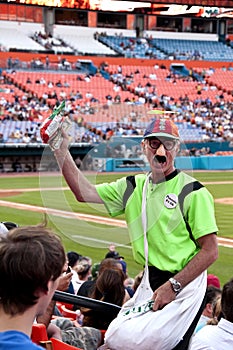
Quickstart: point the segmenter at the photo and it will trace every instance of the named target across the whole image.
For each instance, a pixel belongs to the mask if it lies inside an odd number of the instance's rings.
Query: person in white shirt
[[[232,279],[224,285],[222,293],[221,302],[221,306],[222,310],[223,318],[221,318],[217,326],[213,325],[208,325],[203,327],[192,339],[190,343],[189,350],[233,350],[233,288],[233,279]]]

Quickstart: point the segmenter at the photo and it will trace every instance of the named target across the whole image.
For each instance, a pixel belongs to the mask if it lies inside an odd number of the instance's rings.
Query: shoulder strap
[[[133,192],[136,186],[135,176],[133,175],[131,176],[127,176],[126,179],[127,186],[123,197],[123,205],[125,209],[126,205],[126,204],[129,198]]]
[[[195,181],[185,185],[182,190],[178,196],[178,200],[181,212],[186,225],[186,227],[190,235],[190,238],[194,241],[195,241],[193,237],[191,229],[189,224],[185,217],[184,212],[183,206],[185,197],[192,192],[198,190],[203,187],[204,187],[200,182],[196,181]]]

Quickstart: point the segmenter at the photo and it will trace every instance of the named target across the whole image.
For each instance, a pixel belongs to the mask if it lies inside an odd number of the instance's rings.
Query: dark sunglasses
[[[161,141],[160,139],[154,138],[148,139],[149,144],[152,149],[158,149],[162,143],[164,147],[167,151],[168,151],[172,150],[175,146],[176,144],[176,140],[169,139],[165,140],[165,139]]]

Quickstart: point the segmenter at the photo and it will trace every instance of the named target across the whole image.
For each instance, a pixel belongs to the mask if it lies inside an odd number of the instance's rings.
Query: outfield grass
[[[116,242],[120,253],[125,256],[125,260],[127,261],[129,274],[133,276],[140,272],[141,266],[137,265],[134,261],[130,247],[128,234],[126,228],[122,228],[85,222],[76,218],[66,218],[61,215],[59,216],[48,215],[49,225],[55,229],[62,237],[66,250],[75,250],[84,255],[92,257],[94,262],[100,261],[104,256],[107,250],[108,242]],[[62,186],[67,187],[64,179],[60,176],[55,175],[49,176],[44,173],[42,177],[35,176],[15,177],[0,177],[0,189],[17,189],[34,188],[38,190],[30,192],[22,191],[22,193],[7,197],[2,197],[3,200],[20,203],[24,203],[37,206],[54,208],[65,211],[77,212],[96,215],[107,216],[108,215],[103,205],[94,205],[78,203],[71,192],[61,190]],[[232,196],[232,184],[226,183],[233,180],[233,172],[221,171],[223,172],[213,172],[196,172],[193,174],[200,182],[225,182],[225,184],[206,184],[206,186],[212,194],[215,199]],[[1,221],[14,221],[21,225],[36,224],[40,222],[44,219],[44,213],[31,212],[27,210],[12,209],[7,206],[1,207]],[[233,254],[231,248],[220,247],[219,252],[219,259],[209,268],[209,272],[218,274],[222,285],[232,277]],[[232,218],[232,205],[228,205],[216,203],[216,218],[219,229],[219,236],[233,238],[233,234],[231,226]],[[126,174],[119,174],[97,173],[99,174],[87,175],[90,181],[94,183],[110,182]],[[49,187],[58,188],[56,191],[48,191]],[[119,219],[124,219],[122,215]]]

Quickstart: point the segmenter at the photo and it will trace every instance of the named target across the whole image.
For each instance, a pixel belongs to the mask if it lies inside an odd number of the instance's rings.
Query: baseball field
[[[60,173],[43,173],[26,175],[27,174],[0,174],[0,189],[1,221],[13,221],[20,225],[38,224],[46,219],[48,223],[62,238],[66,251],[74,250],[83,255],[91,257],[94,262],[98,262],[104,258],[110,243],[114,242],[118,252],[125,257],[129,275],[133,277],[143,268],[134,262],[129,241],[127,230],[123,216],[114,219],[109,217],[103,205],[84,204],[76,201]],[[219,241],[219,258],[207,271],[218,275],[222,285],[233,276],[233,243],[232,219],[233,211],[233,171],[212,171],[210,172],[196,172],[192,174],[208,188],[215,200],[216,218],[219,229],[218,235]],[[92,183],[109,182],[126,175],[121,173],[93,173],[85,174]]]

